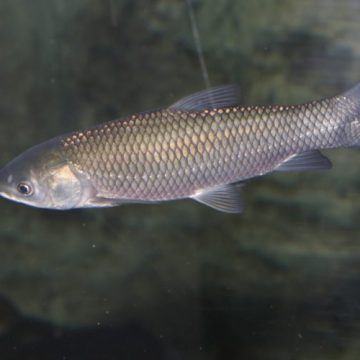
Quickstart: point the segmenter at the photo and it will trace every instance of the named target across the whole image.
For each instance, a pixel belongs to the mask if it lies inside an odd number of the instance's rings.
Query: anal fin
[[[236,188],[237,186],[230,184],[225,184],[210,189],[206,189],[191,197],[193,199],[199,202],[212,208],[223,212],[232,213],[241,213],[243,208],[239,192]]]
[[[289,171],[307,171],[326,170],[332,168],[332,163],[326,156],[322,155],[320,151],[316,150],[313,150],[305,152],[299,154],[295,154],[287,159],[278,166],[275,170],[284,172]]]

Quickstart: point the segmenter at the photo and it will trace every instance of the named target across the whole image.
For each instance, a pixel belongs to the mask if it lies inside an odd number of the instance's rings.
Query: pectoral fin
[[[289,171],[309,171],[324,170],[331,169],[332,165],[331,161],[317,150],[313,150],[297,154],[295,154],[288,158],[278,166],[275,170],[284,172]]]
[[[108,198],[104,197],[97,197],[99,196],[92,198],[87,200],[83,205],[82,203],[82,207],[90,208],[95,207],[112,207],[124,204],[125,202],[121,200],[117,199]]]
[[[236,188],[237,186],[230,184],[226,184],[224,185],[218,186],[210,189],[206,189],[191,197],[195,200],[214,209],[224,212],[231,213],[241,213],[243,208],[239,192]]]

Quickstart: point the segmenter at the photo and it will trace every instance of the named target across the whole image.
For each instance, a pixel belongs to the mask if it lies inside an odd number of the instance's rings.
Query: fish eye
[[[31,195],[33,192],[33,190],[30,184],[24,182],[20,182],[17,186],[17,189],[20,194],[27,196]]]

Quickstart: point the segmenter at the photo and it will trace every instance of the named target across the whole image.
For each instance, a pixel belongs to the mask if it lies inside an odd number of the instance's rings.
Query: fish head
[[[81,201],[83,190],[81,175],[72,166],[66,159],[63,153],[61,141],[58,137],[35,146],[27,150],[8,163],[5,167],[0,170],[0,196],[17,202],[36,207],[55,209],[68,209],[76,207]]]

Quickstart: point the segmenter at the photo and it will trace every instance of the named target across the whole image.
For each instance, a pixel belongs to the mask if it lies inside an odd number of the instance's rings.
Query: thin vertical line
[[[118,25],[118,14],[116,6],[114,2],[114,0],[109,0],[109,10],[110,14],[111,24],[113,27],[117,27]]]
[[[199,33],[196,20],[193,9],[192,5],[191,0],[185,0],[187,5],[191,26],[192,31],[196,49],[201,69],[203,78],[204,79],[205,87],[209,89],[211,87],[210,82],[208,71],[205,60],[203,50]]]

